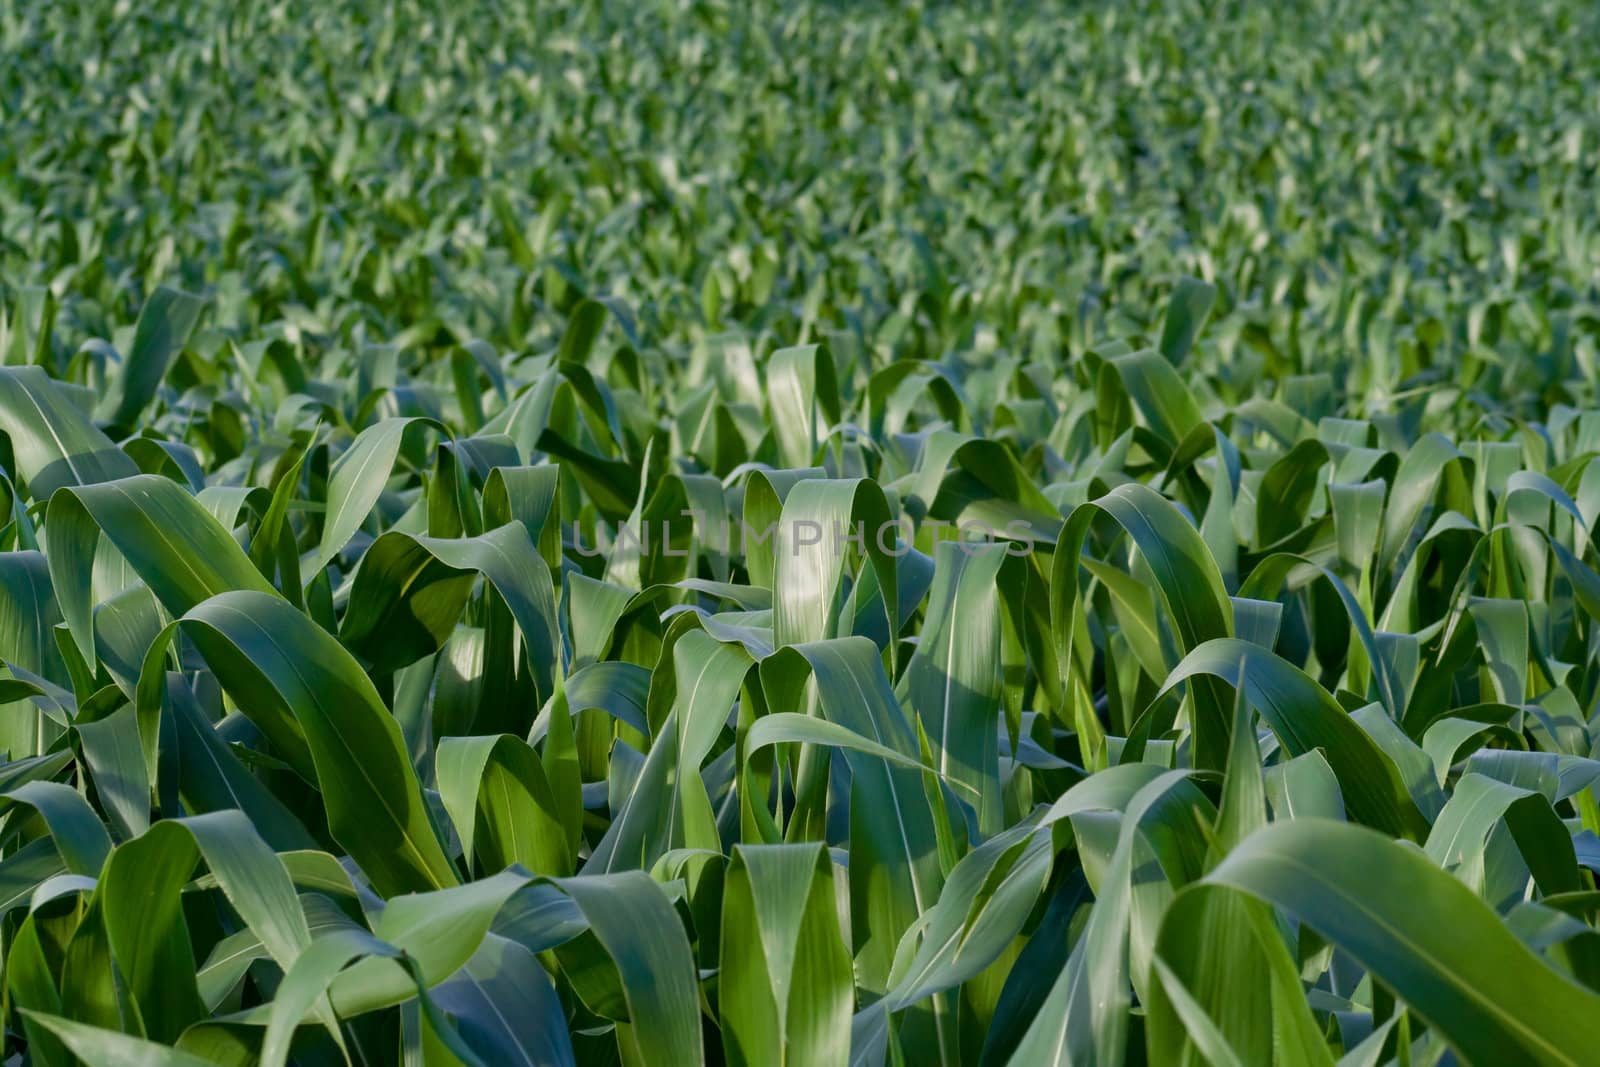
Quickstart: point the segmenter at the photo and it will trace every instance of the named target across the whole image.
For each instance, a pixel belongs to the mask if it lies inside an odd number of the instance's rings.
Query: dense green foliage
[[[8,1063],[299,1064],[1382,1064],[1592,1062],[1600,1045],[1600,556],[1599,112],[1600,8],[1574,3],[1050,6],[631,4],[0,4],[0,831],[0,982]]]

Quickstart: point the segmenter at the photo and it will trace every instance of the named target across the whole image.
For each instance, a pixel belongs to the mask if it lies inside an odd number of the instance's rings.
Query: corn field
[[[5,1064],[750,1067],[1589,1064],[1600,1062],[1600,133],[1600,8],[1575,2],[1022,4],[434,4],[416,0],[167,5],[0,0],[0,996]]]

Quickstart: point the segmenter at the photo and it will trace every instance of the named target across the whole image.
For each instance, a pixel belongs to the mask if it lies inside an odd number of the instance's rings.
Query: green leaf
[[[936,901],[941,884],[931,812],[916,771],[846,747],[843,755],[850,768],[850,878],[852,930],[859,985],[870,990],[886,990],[896,947],[907,929]],[[862,638],[842,638],[794,646],[770,657],[761,664],[761,680],[769,706],[794,705],[807,684],[814,684],[823,718],[916,762],[916,746],[910,729],[884,675],[874,644]]]
[[[0,428],[9,439],[19,473],[34,501],[47,502],[58,487],[81,486],[131,477],[140,473],[134,461],[93,425],[83,410],[72,403],[40,367],[0,367]]]
[[[519,628],[528,666],[543,697],[551,692],[559,648],[554,597],[547,573],[523,525],[513,522],[476,537],[448,539],[415,536],[394,530],[379,537],[363,556],[339,634],[343,644],[367,657],[377,670],[390,671],[438,650],[453,629],[480,575],[503,600]]]
[[[1208,642],[1189,654],[1168,679],[1165,692],[1194,675],[1207,674],[1245,689],[1251,702],[1291,755],[1298,756],[1320,749],[1338,779],[1345,805],[1355,819],[1395,835],[1420,840],[1427,833],[1427,823],[1415,806],[1395,764],[1320,686],[1298,669],[1257,645],[1231,638]]]
[[[141,310],[135,329],[132,347],[120,373],[113,381],[112,388],[97,407],[98,416],[116,425],[129,427],[148,405],[173,362],[186,346],[207,302],[199,296],[161,285],[152,292]]]
[[[559,810],[537,754],[519,739],[505,735],[444,739],[437,748],[436,765],[441,798],[455,825],[465,858],[477,860],[477,868],[489,874],[516,863],[535,873],[562,876],[572,872]]]
[[[185,491],[170,480],[152,475],[138,475],[116,481],[68,489],[51,498],[46,527],[46,546],[51,575],[64,618],[81,653],[92,662],[95,654],[92,619],[93,594],[91,584],[97,546],[102,534],[173,616],[180,615],[212,596],[231,590],[248,590],[277,595],[230,535]]]
[[[978,824],[984,834],[998,832],[1002,820],[998,752],[998,727],[1001,693],[1001,610],[998,584],[1000,570],[1008,557],[1004,545],[987,545],[973,551],[952,541],[937,546],[935,580],[919,643],[907,670],[908,695],[932,743],[940,775],[969,785],[979,796]]]
[[[619,1040],[628,1041],[639,1062],[650,1067],[691,1067],[705,1062],[694,960],[682,927],[665,894],[641,871],[566,879],[557,883],[577,904],[600,943],[610,955],[619,975],[630,1020],[626,1034],[619,1034]]]
[[[1053,557],[1050,591],[1050,619],[1064,686],[1069,684],[1073,665],[1076,618],[1083,609],[1077,562],[1096,517],[1106,515],[1127,532],[1149,565],[1158,591],[1174,625],[1180,652],[1189,653],[1205,641],[1228,637],[1232,630],[1232,607],[1217,567],[1199,533],[1174,506],[1148,487],[1130,483],[1074,510],[1063,530]],[[1220,768],[1225,761],[1228,725],[1221,694],[1202,683],[1196,690],[1196,765]]]
[[[1600,1036],[1600,997],[1564,978],[1529,951],[1470,890],[1432,864],[1422,853],[1366,829],[1317,819],[1270,825],[1242,843],[1206,880],[1238,889],[1289,913],[1344,950],[1442,1034],[1463,1058],[1476,1062],[1586,1063]]]
[[[244,591],[221,594],[197,606],[172,626],[147,661],[140,683],[141,694],[160,688],[159,648],[181,627],[244,712],[302,773],[317,783],[332,833],[383,895],[455,884],[458,880],[434,833],[396,723],[369,680],[334,638],[275,595]]]
[[[50,781],[29,781],[11,789],[4,794],[6,800],[27,805],[35,809],[44,821],[67,868],[78,875],[97,876],[111,850],[111,840],[100,820],[84,798],[69,786]]]
[[[152,1041],[35,1011],[26,1011],[25,1016],[28,1021],[42,1027],[61,1040],[72,1053],[87,1063],[114,1063],[128,1067],[211,1067],[210,1061]]]
[[[1182,364],[1212,307],[1216,294],[1215,287],[1195,278],[1185,277],[1178,280],[1168,307],[1159,344],[1160,351],[1169,362],[1175,365]]]
[[[848,1058],[853,990],[851,959],[840,932],[832,868],[825,849],[819,844],[736,846],[723,889],[718,1013],[726,1032],[725,1045],[731,1064],[791,1063],[844,1064]]]
[[[411,427],[427,425],[443,431],[442,426],[430,419],[394,418],[381,421],[362,431],[341,455],[329,475],[326,512],[321,539],[309,565],[301,573],[313,577],[341,552],[366,520],[381,495],[399,457],[404,438]]]

